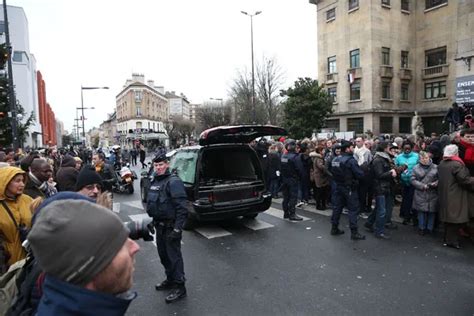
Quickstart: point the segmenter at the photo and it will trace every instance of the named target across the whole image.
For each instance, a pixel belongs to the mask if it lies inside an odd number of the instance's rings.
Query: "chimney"
[[[139,82],[144,84],[145,82],[145,76],[143,74],[133,73],[132,76],[132,80],[135,82]]]
[[[154,88],[154,81],[152,80],[148,80],[147,83],[148,86],[152,88]]]
[[[158,91],[160,94],[164,95],[165,93],[164,86],[155,86],[154,89]]]

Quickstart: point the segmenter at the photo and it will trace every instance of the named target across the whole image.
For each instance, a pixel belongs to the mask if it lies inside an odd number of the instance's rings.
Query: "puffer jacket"
[[[433,213],[438,211],[438,193],[437,189],[438,177],[438,166],[431,162],[429,166],[424,166],[418,163],[414,168],[411,177],[411,184],[414,186],[415,190],[413,201],[412,208],[419,211],[429,212]],[[425,185],[429,184],[435,184],[427,189],[424,189]]]
[[[19,174],[26,174],[21,169],[14,167],[5,167],[0,169],[0,201],[3,201],[8,206],[18,225],[24,225],[29,228],[31,228],[31,221],[32,215],[30,209],[32,198],[25,194],[21,194],[14,199],[8,198],[5,193],[8,185],[15,176]],[[2,236],[3,248],[8,258],[6,265],[9,266],[18,261],[25,258],[26,254],[21,244],[20,236],[17,228],[6,210],[0,202],[0,233]]]
[[[410,186],[411,184],[411,177],[412,171],[415,166],[419,161],[419,156],[415,151],[414,153],[413,151],[408,154],[402,153],[397,156],[395,160],[395,162],[397,166],[401,166],[406,165],[407,169],[401,174],[401,178],[402,184],[406,186]]]

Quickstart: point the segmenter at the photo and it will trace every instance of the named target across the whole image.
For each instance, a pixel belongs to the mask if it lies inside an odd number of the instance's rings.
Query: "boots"
[[[284,216],[283,217],[284,219],[288,219],[290,216],[291,215],[287,212],[284,212]]]
[[[291,221],[302,221],[303,219],[303,218],[298,216],[294,213],[292,214],[290,214],[288,218]]]
[[[351,239],[354,240],[364,240],[366,239],[365,235],[360,234],[357,230],[355,230],[351,232]]]
[[[173,282],[166,279],[160,283],[156,285],[155,284],[155,289],[158,291],[168,290],[172,289],[176,287],[176,284]]]
[[[330,235],[339,235],[344,234],[344,230],[340,230],[338,227],[338,225],[332,225],[332,228],[330,233],[332,234]]]
[[[184,284],[178,284],[176,288],[177,289],[172,290],[165,299],[165,302],[168,303],[172,303],[186,296],[186,289]]]

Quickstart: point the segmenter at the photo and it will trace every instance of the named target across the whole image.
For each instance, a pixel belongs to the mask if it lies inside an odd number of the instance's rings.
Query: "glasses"
[[[98,184],[89,184],[91,185],[86,185],[85,188],[90,191],[93,191],[94,189],[98,189],[96,190],[101,191],[102,189],[100,185]]]

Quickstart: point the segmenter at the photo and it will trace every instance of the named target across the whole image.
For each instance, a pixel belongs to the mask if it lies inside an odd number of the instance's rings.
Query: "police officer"
[[[156,291],[168,290],[172,290],[165,298],[166,303],[170,303],[186,296],[184,266],[181,251],[182,228],[186,220],[188,212],[186,205],[187,201],[185,189],[182,180],[176,175],[169,172],[169,161],[165,154],[161,154],[153,159],[154,172],[147,198],[147,213],[152,217],[156,231],[156,241],[158,252],[161,262],[165,269],[166,279],[155,287]]]
[[[296,152],[296,141],[292,139],[288,139],[285,143],[285,147],[288,153],[283,154],[281,158],[281,168],[282,186],[283,200],[282,204],[284,213],[284,218],[293,221],[300,221],[303,219],[296,215],[296,206],[298,195],[298,191],[300,175],[302,171],[302,165],[300,157]]]
[[[359,234],[357,222],[359,203],[357,191],[357,187],[358,179],[361,179],[364,175],[364,173],[353,156],[353,146],[350,142],[343,140],[341,143],[341,155],[337,157],[332,161],[330,169],[336,186],[333,199],[333,213],[331,219],[332,226],[331,235],[340,235],[345,233],[338,227],[341,214],[344,206],[348,207],[349,213],[348,212],[352,240],[364,240],[366,236]]]

